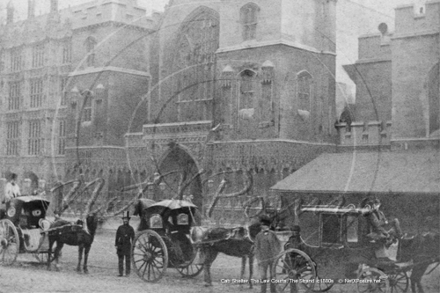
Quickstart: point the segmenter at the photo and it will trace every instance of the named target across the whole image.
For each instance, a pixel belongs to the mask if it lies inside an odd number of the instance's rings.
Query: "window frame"
[[[30,105],[29,103],[30,108],[38,108],[43,106],[44,86],[44,82],[43,78],[32,78],[34,79],[30,79],[30,88],[29,86],[30,94]]]
[[[242,27],[242,35],[243,41],[247,41],[256,39],[257,35],[258,20],[259,16],[260,8],[257,4],[251,2],[246,4],[240,8],[240,20]]]
[[[21,92],[22,82],[20,81],[12,81],[8,83],[9,87],[8,104],[8,111],[20,110],[21,106]]]
[[[87,67],[94,67],[95,65],[96,60],[95,59],[95,50],[97,42],[95,38],[90,36],[90,37],[87,38],[85,42],[86,52],[87,57],[86,58],[86,63]]]
[[[11,64],[11,72],[16,72],[22,70],[23,52],[22,48],[12,48],[10,52],[11,56],[11,60],[10,58]]]
[[[18,156],[20,153],[20,121],[8,121],[6,124],[6,156]]]
[[[92,94],[84,94],[82,111],[81,116],[81,122],[87,124],[92,122],[93,118],[93,98]]]
[[[40,155],[43,149],[42,138],[42,131],[43,133],[42,125],[42,121],[37,119],[33,120],[29,120],[29,125],[28,123],[29,128],[28,145],[28,155],[31,156],[36,156]]]
[[[255,109],[256,107],[255,103],[257,91],[257,81],[258,73],[251,69],[243,69],[239,74],[239,110],[246,109]],[[245,76],[251,77],[248,79],[244,79]],[[245,103],[242,101],[245,100]]]
[[[313,76],[307,71],[302,71],[297,74],[297,89],[298,105],[298,109],[303,110],[310,112],[311,112],[312,104],[313,81]]]
[[[32,47],[32,68],[36,68],[43,67],[45,64],[45,44],[43,43],[39,43],[41,44],[37,44]]]
[[[70,39],[63,43],[62,50],[62,64],[68,64],[72,62],[72,43]]]

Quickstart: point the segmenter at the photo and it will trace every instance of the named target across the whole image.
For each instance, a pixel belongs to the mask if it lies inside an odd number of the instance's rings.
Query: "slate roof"
[[[286,192],[337,192],[366,193],[370,192],[379,193],[436,193],[440,195],[440,152],[436,150],[425,150],[417,152],[386,152],[382,151],[370,152],[328,153],[320,156],[294,173],[274,185],[271,189],[275,191]]]

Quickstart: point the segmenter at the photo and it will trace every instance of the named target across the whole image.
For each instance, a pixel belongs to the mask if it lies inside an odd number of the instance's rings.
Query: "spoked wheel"
[[[15,261],[19,252],[20,245],[18,232],[16,228],[11,221],[7,219],[2,219],[4,220],[0,220],[0,265],[12,265]]]
[[[388,275],[388,279],[391,293],[402,293],[407,292],[407,291],[409,287],[409,278],[406,272],[404,271],[399,271],[389,274]]]
[[[194,264],[194,261],[196,257],[200,252],[197,248],[193,246],[193,256],[191,260],[189,261],[187,266],[183,266],[179,267],[176,268],[182,276],[186,278],[190,278],[195,277],[200,274],[203,269],[203,265],[199,264]]]
[[[140,278],[147,282],[156,282],[162,278],[168,265],[168,252],[165,243],[159,234],[152,230],[144,230],[135,237],[132,247],[132,260],[133,266]]]
[[[389,282],[387,281],[388,277],[384,272],[375,268],[369,267],[364,265],[358,277],[359,280],[357,288],[359,293],[389,293],[390,291]]]
[[[300,280],[309,279],[316,279],[316,267],[314,263],[308,255],[304,252],[300,250],[291,248],[284,251],[276,260],[275,277],[277,289],[277,292],[296,292],[294,288]]]

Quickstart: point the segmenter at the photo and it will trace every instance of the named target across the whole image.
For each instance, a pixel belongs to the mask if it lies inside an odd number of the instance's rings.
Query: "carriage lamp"
[[[166,186],[167,185],[163,182],[162,181],[159,185],[159,187],[163,192],[165,190]]]

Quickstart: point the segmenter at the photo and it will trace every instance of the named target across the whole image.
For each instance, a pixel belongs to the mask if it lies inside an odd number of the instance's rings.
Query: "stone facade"
[[[152,55],[158,57],[151,60],[152,84],[148,97],[149,120],[141,132],[126,134],[130,165],[137,167],[141,153],[148,154],[145,163],[163,172],[172,169],[170,159],[178,154],[186,159],[192,167],[189,174],[202,169],[206,172],[195,185],[190,187],[197,203],[209,204],[211,196],[223,177],[228,181],[225,193],[239,189],[243,182],[240,173],[250,172],[254,179],[253,189],[246,195],[240,198],[220,201],[218,210],[213,214],[216,221],[239,222],[243,213],[242,203],[250,197],[262,196],[271,201],[268,191],[273,184],[315,158],[322,152],[335,151],[336,133],[333,125],[336,118],[335,101],[335,1],[308,1],[306,5],[299,1],[255,1],[190,1],[179,0],[171,2],[165,12],[152,49]],[[235,175],[214,176],[212,188],[203,183],[212,175],[226,171]],[[325,38],[317,31],[325,32]],[[164,195],[172,198],[172,192]]]
[[[71,62],[54,67],[69,80],[63,88],[64,96],[58,90],[46,107],[56,119],[65,119],[65,153],[58,157],[60,178],[64,181],[82,176],[86,182],[98,176],[106,179],[105,195],[115,195],[125,186],[151,179],[154,172],[177,173],[165,179],[164,184],[147,190],[147,197],[158,199],[174,197],[182,181],[204,170],[203,174],[189,185],[185,194],[192,194],[194,203],[203,208],[210,202],[211,196],[223,178],[227,180],[226,194],[243,186],[242,174],[250,173],[254,179],[253,189],[241,198],[221,201],[215,215],[217,222],[237,222],[243,220],[242,202],[252,197],[262,196],[276,204],[267,191],[272,185],[323,153],[336,151],[337,134],[333,124],[336,119],[335,98],[335,1],[245,0],[200,1],[180,0],[171,1],[160,19],[143,17],[143,10],[135,6],[135,1],[112,0],[88,3],[65,11],[54,11],[48,16],[35,19],[43,23],[51,19],[55,32],[61,35],[53,47],[61,52],[63,41],[70,42],[72,49]],[[47,145],[56,145],[58,132],[54,127],[47,131]],[[4,58],[12,60],[13,40],[7,39]],[[53,156],[48,155],[45,168],[40,164],[41,170],[51,170]],[[4,155],[3,159],[12,164],[19,158]],[[4,27],[5,32],[19,25],[11,23]],[[20,109],[20,115],[31,115],[29,109]],[[62,96],[66,98],[62,105],[57,107]],[[14,170],[11,165],[4,165],[5,170]],[[5,108],[2,115],[6,117],[10,114]],[[30,160],[21,158],[23,166]],[[10,76],[7,70],[2,78]]]
[[[387,31],[385,23],[380,25],[381,34],[359,37],[359,59],[355,64],[346,66],[346,70],[357,86],[356,103],[356,120],[365,122],[372,121],[384,121],[392,120],[392,130],[393,140],[398,141],[416,139],[434,139],[438,138],[440,127],[439,86],[439,71],[440,47],[439,42],[440,20],[440,1],[429,1],[415,5],[408,5],[396,7],[395,30],[392,34]]]
[[[75,147],[94,146],[112,147],[124,145],[124,135],[130,127],[140,129],[143,121],[130,123],[132,110],[142,98],[142,94],[147,92],[150,80],[148,50],[149,37],[154,30],[157,19],[146,17],[144,9],[136,5],[136,0],[118,1],[94,1],[58,11],[57,1],[51,1],[50,13],[35,17],[33,1],[29,1],[29,11],[27,20],[14,22],[14,8],[12,2],[8,5],[8,19],[6,25],[0,26],[0,78],[1,84],[0,93],[2,100],[0,115],[1,122],[0,131],[1,143],[0,162],[2,175],[12,172],[19,174],[19,179],[32,178],[32,184],[38,187],[38,179],[46,179],[48,188],[57,180],[64,180],[68,170],[87,161],[91,157],[79,158]]]

